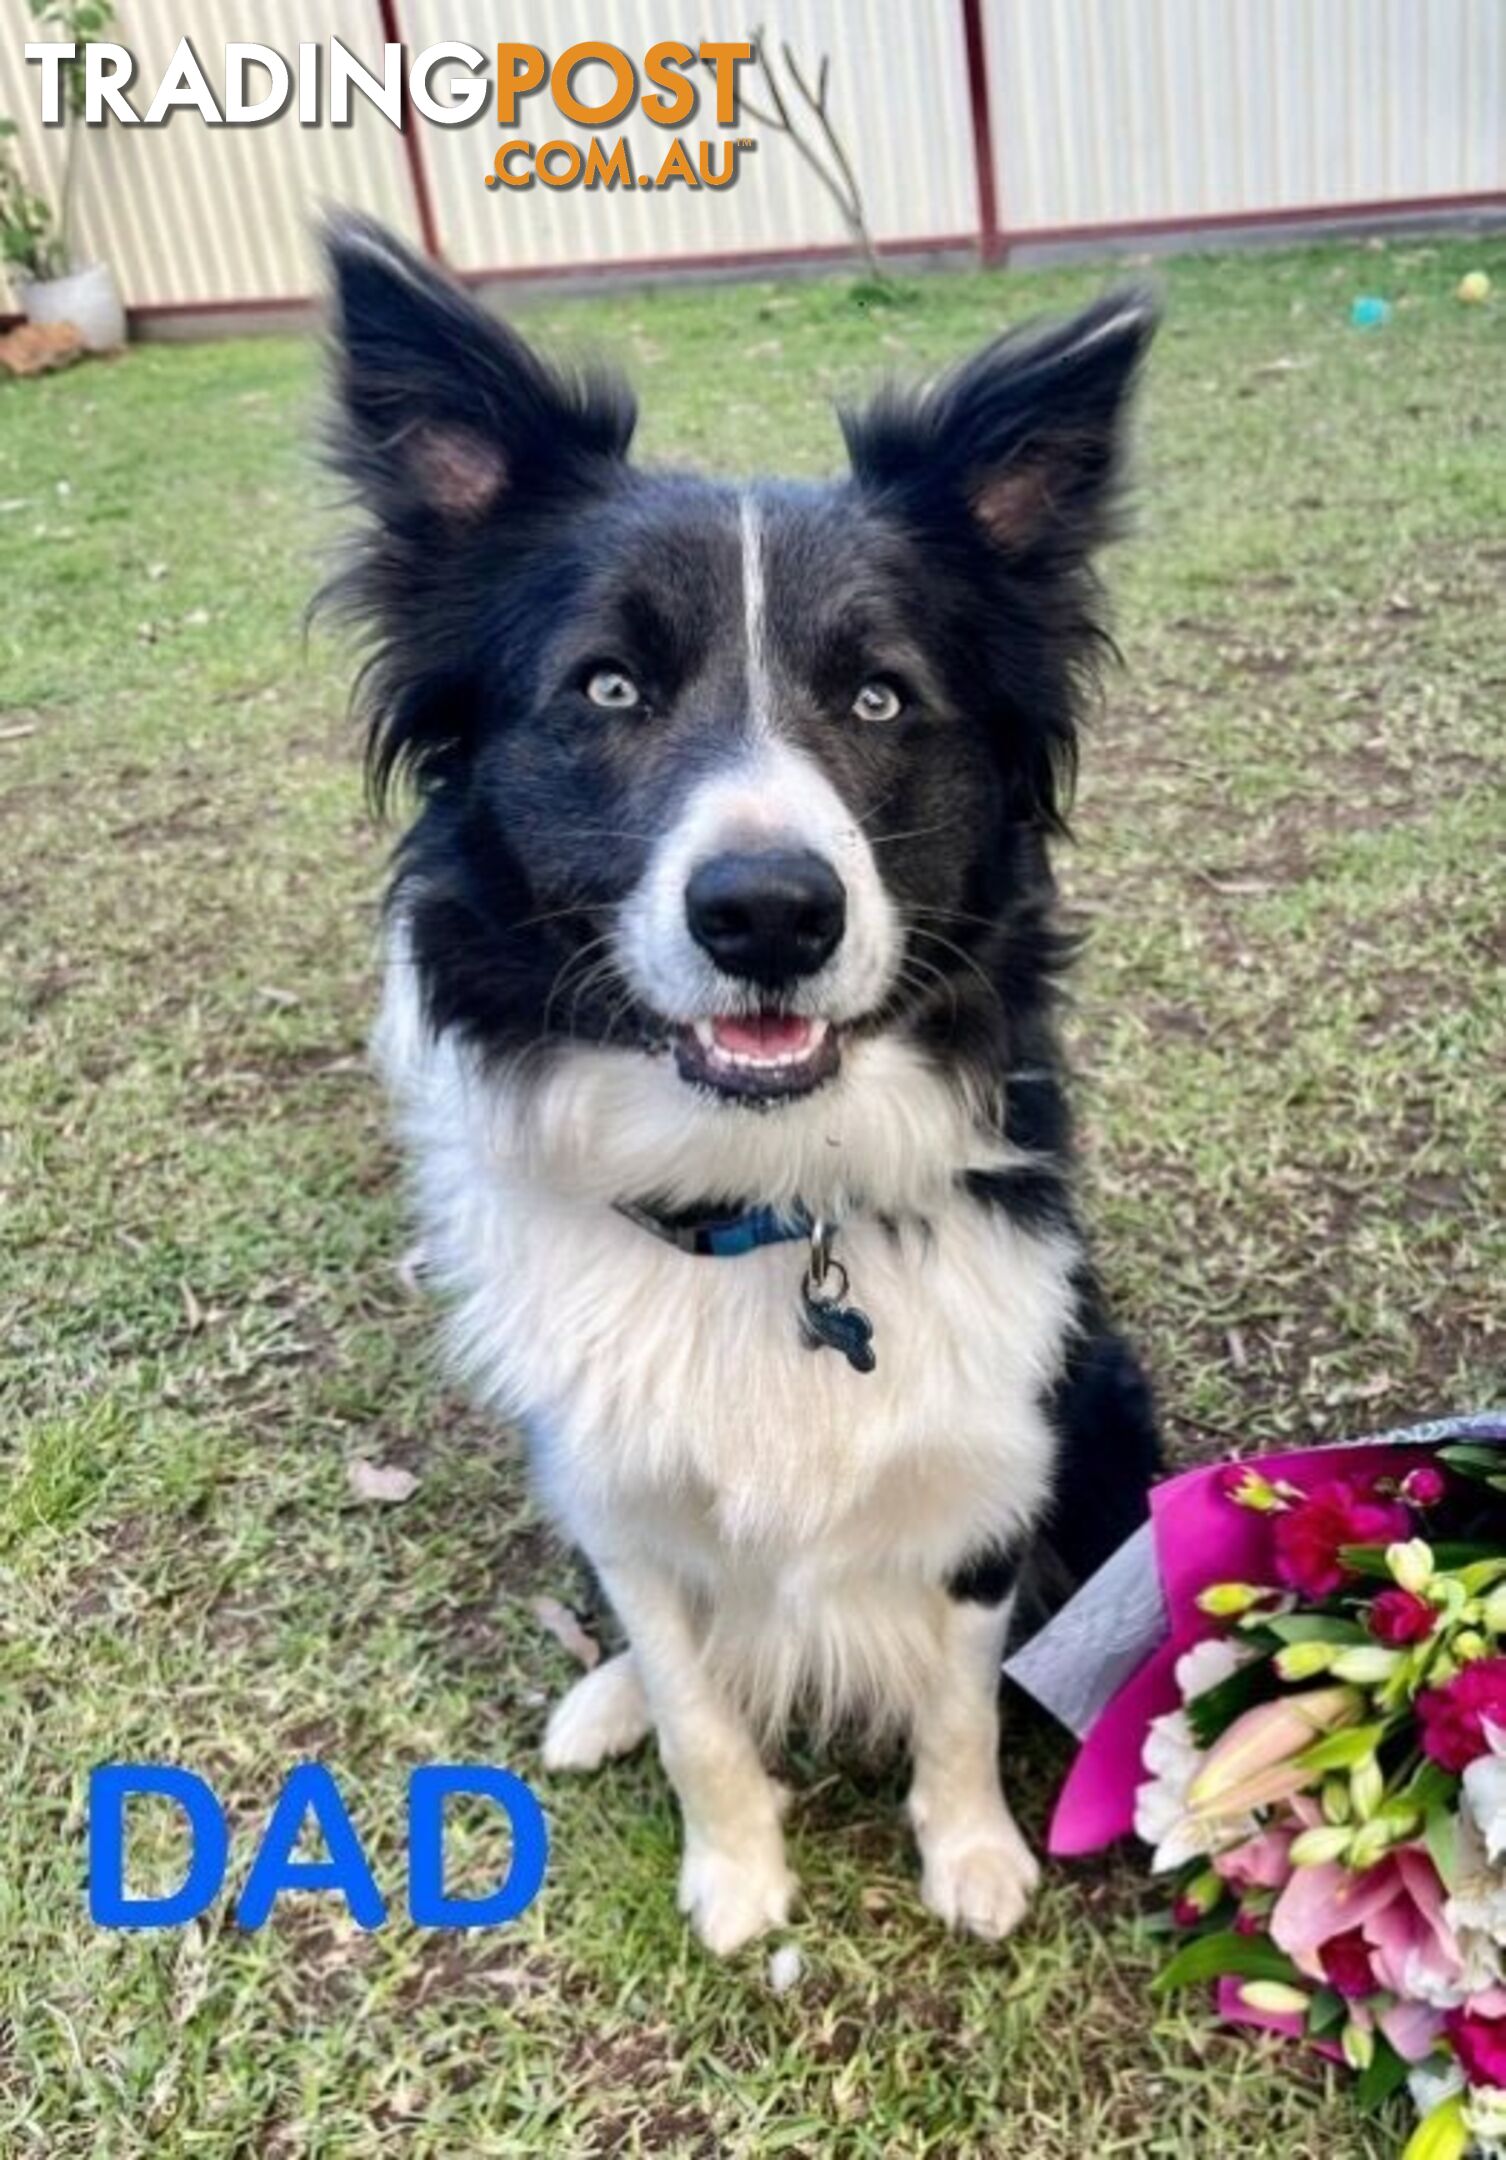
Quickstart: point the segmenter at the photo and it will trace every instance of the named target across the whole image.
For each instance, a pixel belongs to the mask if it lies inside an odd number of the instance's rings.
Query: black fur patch
[[[1148,1490],[1163,1466],[1157,1417],[1149,1383],[1133,1347],[1107,1324],[1097,1283],[1085,1272],[1079,1284],[1082,1329],[1046,1408],[1059,1442],[1053,1502],[1031,1536],[1010,1548],[988,1548],[949,1578],[946,1588],[954,1599],[999,1604],[1014,1590],[1020,1595],[1011,1626],[1011,1641],[1021,1641],[1039,1626],[1128,1539],[1148,1516]]]
[[[948,1595],[956,1601],[981,1603],[992,1606],[1001,1605],[1015,1588],[1020,1574],[1019,1560],[1015,1552],[1008,1548],[991,1548],[949,1576],[946,1585]]]

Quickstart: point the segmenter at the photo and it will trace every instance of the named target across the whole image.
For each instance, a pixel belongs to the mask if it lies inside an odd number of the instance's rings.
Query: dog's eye
[[[903,699],[892,683],[879,679],[866,682],[858,692],[851,709],[854,716],[862,721],[880,723],[890,721],[898,716],[903,706]]]
[[[618,669],[602,668],[593,671],[585,685],[586,695],[590,702],[599,707],[616,710],[628,710],[640,705],[640,693],[633,681]]]

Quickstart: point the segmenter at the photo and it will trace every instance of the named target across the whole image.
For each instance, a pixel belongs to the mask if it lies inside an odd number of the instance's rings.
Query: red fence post
[[[1002,261],[1008,247],[1000,223],[987,59],[981,0],[962,0],[962,10],[978,197],[980,253],[985,264]]]
[[[401,107],[402,119],[400,129],[423,247],[432,259],[442,262],[444,251],[417,123],[411,108],[405,82]],[[385,44],[404,45],[395,0],[377,0]]]

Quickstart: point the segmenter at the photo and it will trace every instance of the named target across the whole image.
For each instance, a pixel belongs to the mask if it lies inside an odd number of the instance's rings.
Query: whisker
[[[872,809],[856,820],[857,826],[861,829],[882,812],[894,798],[898,792],[897,788],[892,790],[877,803]]]
[[[955,985],[941,969],[912,953],[901,966],[898,975],[899,982],[916,994],[922,1004],[928,1003],[934,995],[936,985],[946,992],[954,1018],[957,1010],[957,994]],[[924,970],[924,977],[917,976],[916,969]]]
[[[909,927],[914,936],[936,944],[959,960],[972,971],[991,997],[1002,1007],[1003,1001],[997,986],[992,982],[974,957],[950,940],[917,924],[911,923]]]
[[[869,845],[873,847],[892,845],[904,841],[960,829],[961,820],[944,820],[930,825],[905,830],[895,833],[869,836]]]
[[[611,943],[612,933],[606,932],[589,941],[568,956],[556,973],[546,997],[541,1018],[542,1029],[547,1033],[555,1000],[562,993],[574,970],[584,968],[588,976],[599,963],[592,958]]]
[[[964,910],[940,907],[911,902],[906,904],[906,913],[912,916],[923,916],[928,918],[978,926],[996,932],[1001,926],[997,920]]]
[[[578,1017],[582,1001],[600,986],[618,980],[613,957],[609,955],[593,964],[576,986],[572,995],[569,1015],[565,1033],[573,1039],[578,1033]]]

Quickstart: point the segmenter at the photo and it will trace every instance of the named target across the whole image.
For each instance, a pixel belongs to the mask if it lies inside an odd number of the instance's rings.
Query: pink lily
[[[1409,2064],[1422,2061],[1434,2050],[1444,2027],[1444,2014],[1424,2003],[1398,2003],[1377,2015],[1376,2023],[1389,2044],[1402,2059]]]
[[[1188,1789],[1188,1802],[1195,1813],[1207,1815],[1241,1814],[1292,1795],[1311,1782],[1309,1774],[1297,1768],[1294,1759],[1322,1735],[1357,1721],[1363,1700],[1353,1687],[1334,1686],[1282,1696],[1243,1713],[1218,1740]]]
[[[1357,1927],[1368,1932],[1365,1924],[1399,1894],[1400,1882],[1390,1857],[1363,1873],[1356,1873],[1335,1862],[1295,1870],[1272,1911],[1270,1932],[1273,1940],[1305,1973],[1318,1980],[1324,1977],[1318,1953],[1324,1943]]]
[[[1322,1978],[1321,1949],[1332,1938],[1358,1928],[1369,1946],[1378,1986],[1404,1998],[1406,2004],[1435,2012],[1460,1999],[1463,1974],[1458,1941],[1443,1915],[1444,1891],[1429,1856],[1417,1847],[1404,1847],[1359,1874],[1336,1863],[1297,1869],[1279,1897],[1270,1917],[1270,1937],[1309,1978]]]
[[[1282,1889],[1292,1872],[1288,1856],[1293,1838],[1288,1830],[1271,1828],[1213,1856],[1213,1866],[1220,1877],[1241,1889],[1253,1888]]]
[[[1458,1940],[1444,1916],[1445,1892],[1429,1856],[1416,1848],[1402,1847],[1393,1856],[1400,1883],[1399,1895],[1377,1911],[1366,1936],[1373,1942],[1376,1978],[1400,1997],[1436,2002],[1442,1996],[1457,1996],[1462,1978],[1462,1960]]]

